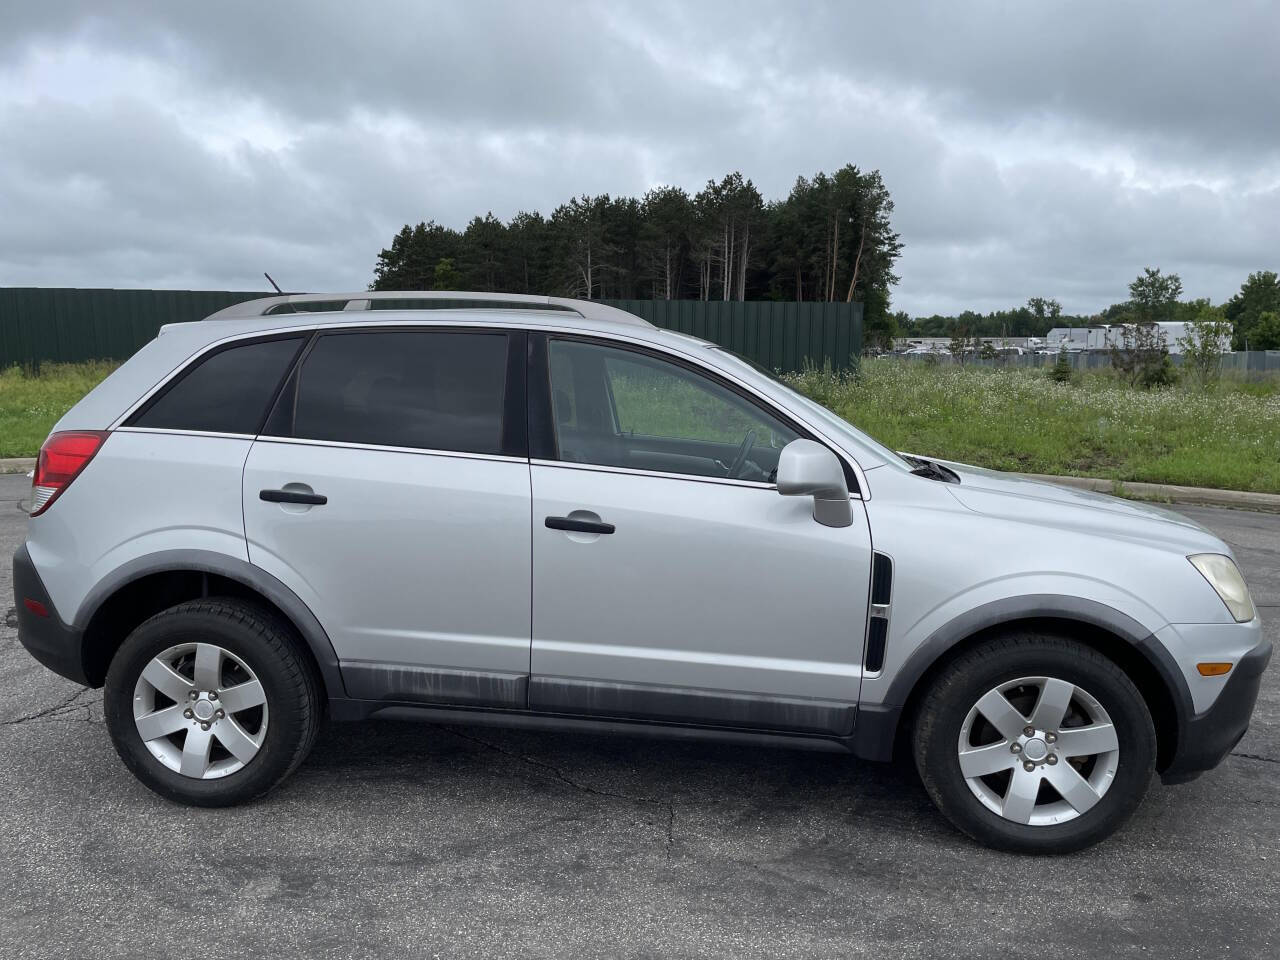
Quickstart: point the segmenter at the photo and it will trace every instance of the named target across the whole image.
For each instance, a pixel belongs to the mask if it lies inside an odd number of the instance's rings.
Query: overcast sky
[[[893,306],[918,314],[1006,307],[1036,295],[1057,297],[1069,312],[1091,312],[1126,296],[1126,283],[1147,264],[1181,273],[1188,296],[1229,297],[1251,270],[1280,268],[1280,4],[1269,2],[1050,2],[721,3],[705,0],[639,4],[499,3],[115,3],[0,0],[0,285],[261,289],[264,268],[290,289],[364,289],[378,253],[402,224],[428,219],[459,228],[475,213],[550,209],[575,193],[636,194],[661,183],[695,189],[737,168],[769,198],[784,196],[796,176],[852,163],[881,171],[896,203],[895,224],[905,244]]]

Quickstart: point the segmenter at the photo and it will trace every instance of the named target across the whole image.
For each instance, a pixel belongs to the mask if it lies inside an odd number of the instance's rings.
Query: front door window
[[[781,449],[799,434],[771,414],[725,386],[680,365],[634,351],[569,340],[552,340],[549,347],[551,398],[559,458],[564,461],[697,476],[773,483]]]

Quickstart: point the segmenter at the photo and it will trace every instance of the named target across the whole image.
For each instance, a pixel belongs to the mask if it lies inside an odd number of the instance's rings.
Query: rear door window
[[[500,455],[503,445],[503,424],[508,338],[505,332],[394,330],[323,334],[315,343],[268,426],[267,433],[304,439]]]
[[[267,414],[267,408],[306,337],[300,335],[256,342],[219,349],[197,361],[173,381],[129,421],[128,425],[149,428],[253,435],[258,433]]]

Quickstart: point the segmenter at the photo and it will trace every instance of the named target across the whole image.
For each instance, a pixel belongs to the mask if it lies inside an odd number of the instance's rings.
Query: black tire
[[[306,654],[302,652],[290,628],[268,610],[234,598],[210,598],[181,603],[150,618],[133,631],[114,656],[105,681],[104,700],[105,719],[119,757],[143,784],[169,800],[191,805],[213,807],[230,806],[259,798],[275,787],[304,760],[314,743],[322,717],[323,704],[318,677]],[[146,747],[134,721],[133,706],[134,689],[144,668],[152,659],[174,645],[193,642],[215,643],[245,662],[261,682],[270,717],[259,751],[240,769],[221,778],[204,780],[188,777],[164,765]]]
[[[993,638],[956,658],[935,680],[922,701],[914,722],[913,749],[916,766],[925,788],[941,812],[964,833],[987,846],[1018,853],[1061,854],[1076,851],[1103,840],[1123,825],[1142,801],[1154,771],[1157,744],[1153,721],[1143,698],[1127,675],[1113,662],[1093,648],[1064,637],[1026,632]],[[1037,676],[1062,679],[1086,690],[1110,715],[1119,744],[1118,765],[1109,787],[1092,808],[1066,822],[1049,825],[1028,825],[1007,820],[985,805],[972,792],[961,772],[958,747],[964,719],[982,696],[998,686],[1020,678]]]

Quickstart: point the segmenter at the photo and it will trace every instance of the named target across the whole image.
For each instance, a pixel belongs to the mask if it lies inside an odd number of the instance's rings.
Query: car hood
[[[1180,514],[1152,505],[962,464],[939,461],[953,470],[960,478],[960,484],[948,484],[948,490],[964,507],[977,513],[1050,527],[1057,527],[1109,537],[1120,537],[1147,543],[1158,541],[1183,552],[1231,553],[1218,537],[1194,521]]]

